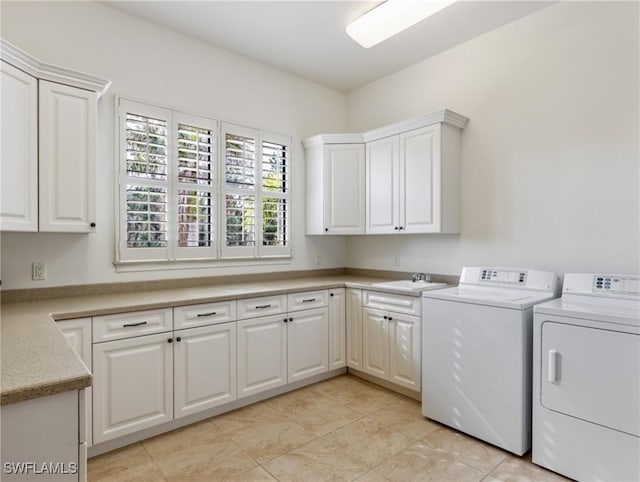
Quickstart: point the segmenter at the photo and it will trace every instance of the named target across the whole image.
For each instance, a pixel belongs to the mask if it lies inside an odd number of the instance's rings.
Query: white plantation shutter
[[[131,261],[216,258],[216,218],[217,208],[216,149],[217,121],[126,100],[119,98],[121,174],[119,178],[120,190],[119,261]]]
[[[217,122],[209,119],[174,112],[174,129],[177,137],[176,188],[176,217],[177,221],[176,232],[177,238],[175,252],[175,258],[212,258],[216,256],[216,217],[217,209],[216,148]]]
[[[120,228],[119,257],[123,260],[164,260],[168,258],[170,250],[169,211],[169,195],[171,183],[169,177],[169,153],[171,146],[169,131],[171,111],[141,104],[121,102],[120,121],[120,147],[121,167],[119,180],[121,209]]]
[[[224,238],[222,248],[222,257],[253,257],[290,255],[291,250],[289,236],[290,205],[289,207],[290,162],[289,158],[290,142],[288,138],[269,134],[256,130],[230,124],[222,124],[221,137],[225,175],[223,182],[224,207],[222,211]]]
[[[256,208],[256,196],[258,191],[256,162],[258,146],[256,138],[256,131],[238,126],[222,123],[221,137],[223,157],[221,161],[224,166],[225,176],[222,182],[222,189],[224,200],[222,227],[223,231],[222,252],[222,257],[258,257],[257,245],[258,219]]]
[[[289,228],[290,216],[289,194],[291,181],[290,172],[290,143],[288,139],[270,134],[262,133],[261,139],[262,151],[262,164],[261,168],[262,186],[261,200],[262,208],[262,230],[260,256],[270,256],[287,255],[291,253]]]

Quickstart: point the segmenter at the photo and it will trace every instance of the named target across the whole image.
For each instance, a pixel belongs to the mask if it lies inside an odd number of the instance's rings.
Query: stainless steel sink
[[[393,281],[388,281],[372,283],[372,287],[385,288],[397,290],[403,290],[415,292],[416,291],[422,291],[436,289],[446,287],[446,283],[427,282],[423,281],[401,280],[397,280]]]

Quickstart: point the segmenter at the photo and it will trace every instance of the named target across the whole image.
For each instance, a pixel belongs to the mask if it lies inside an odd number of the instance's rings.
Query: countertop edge
[[[0,405],[3,406],[26,401],[69,391],[79,390],[92,386],[92,376],[88,371],[86,375],[62,380],[57,380],[42,384],[26,387],[18,387],[10,391],[1,393],[0,396]]]

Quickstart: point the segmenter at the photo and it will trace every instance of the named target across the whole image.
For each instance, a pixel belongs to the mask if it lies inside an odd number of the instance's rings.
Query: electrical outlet
[[[46,263],[41,261],[37,261],[32,263],[32,280],[46,280],[47,273],[46,270]]]
[[[321,265],[321,259],[320,254],[321,253],[317,252],[315,254],[315,264],[317,265]]]
[[[393,266],[399,266],[400,264],[399,256],[398,255],[394,255],[393,260]]]

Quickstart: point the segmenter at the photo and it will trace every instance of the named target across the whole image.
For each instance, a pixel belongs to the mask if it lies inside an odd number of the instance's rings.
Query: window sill
[[[237,258],[211,259],[193,259],[162,261],[156,260],[148,261],[144,260],[122,261],[114,261],[115,272],[141,272],[146,271],[198,269],[225,268],[256,266],[283,265],[289,265],[291,262],[291,255],[284,256],[276,256],[257,258]]]

